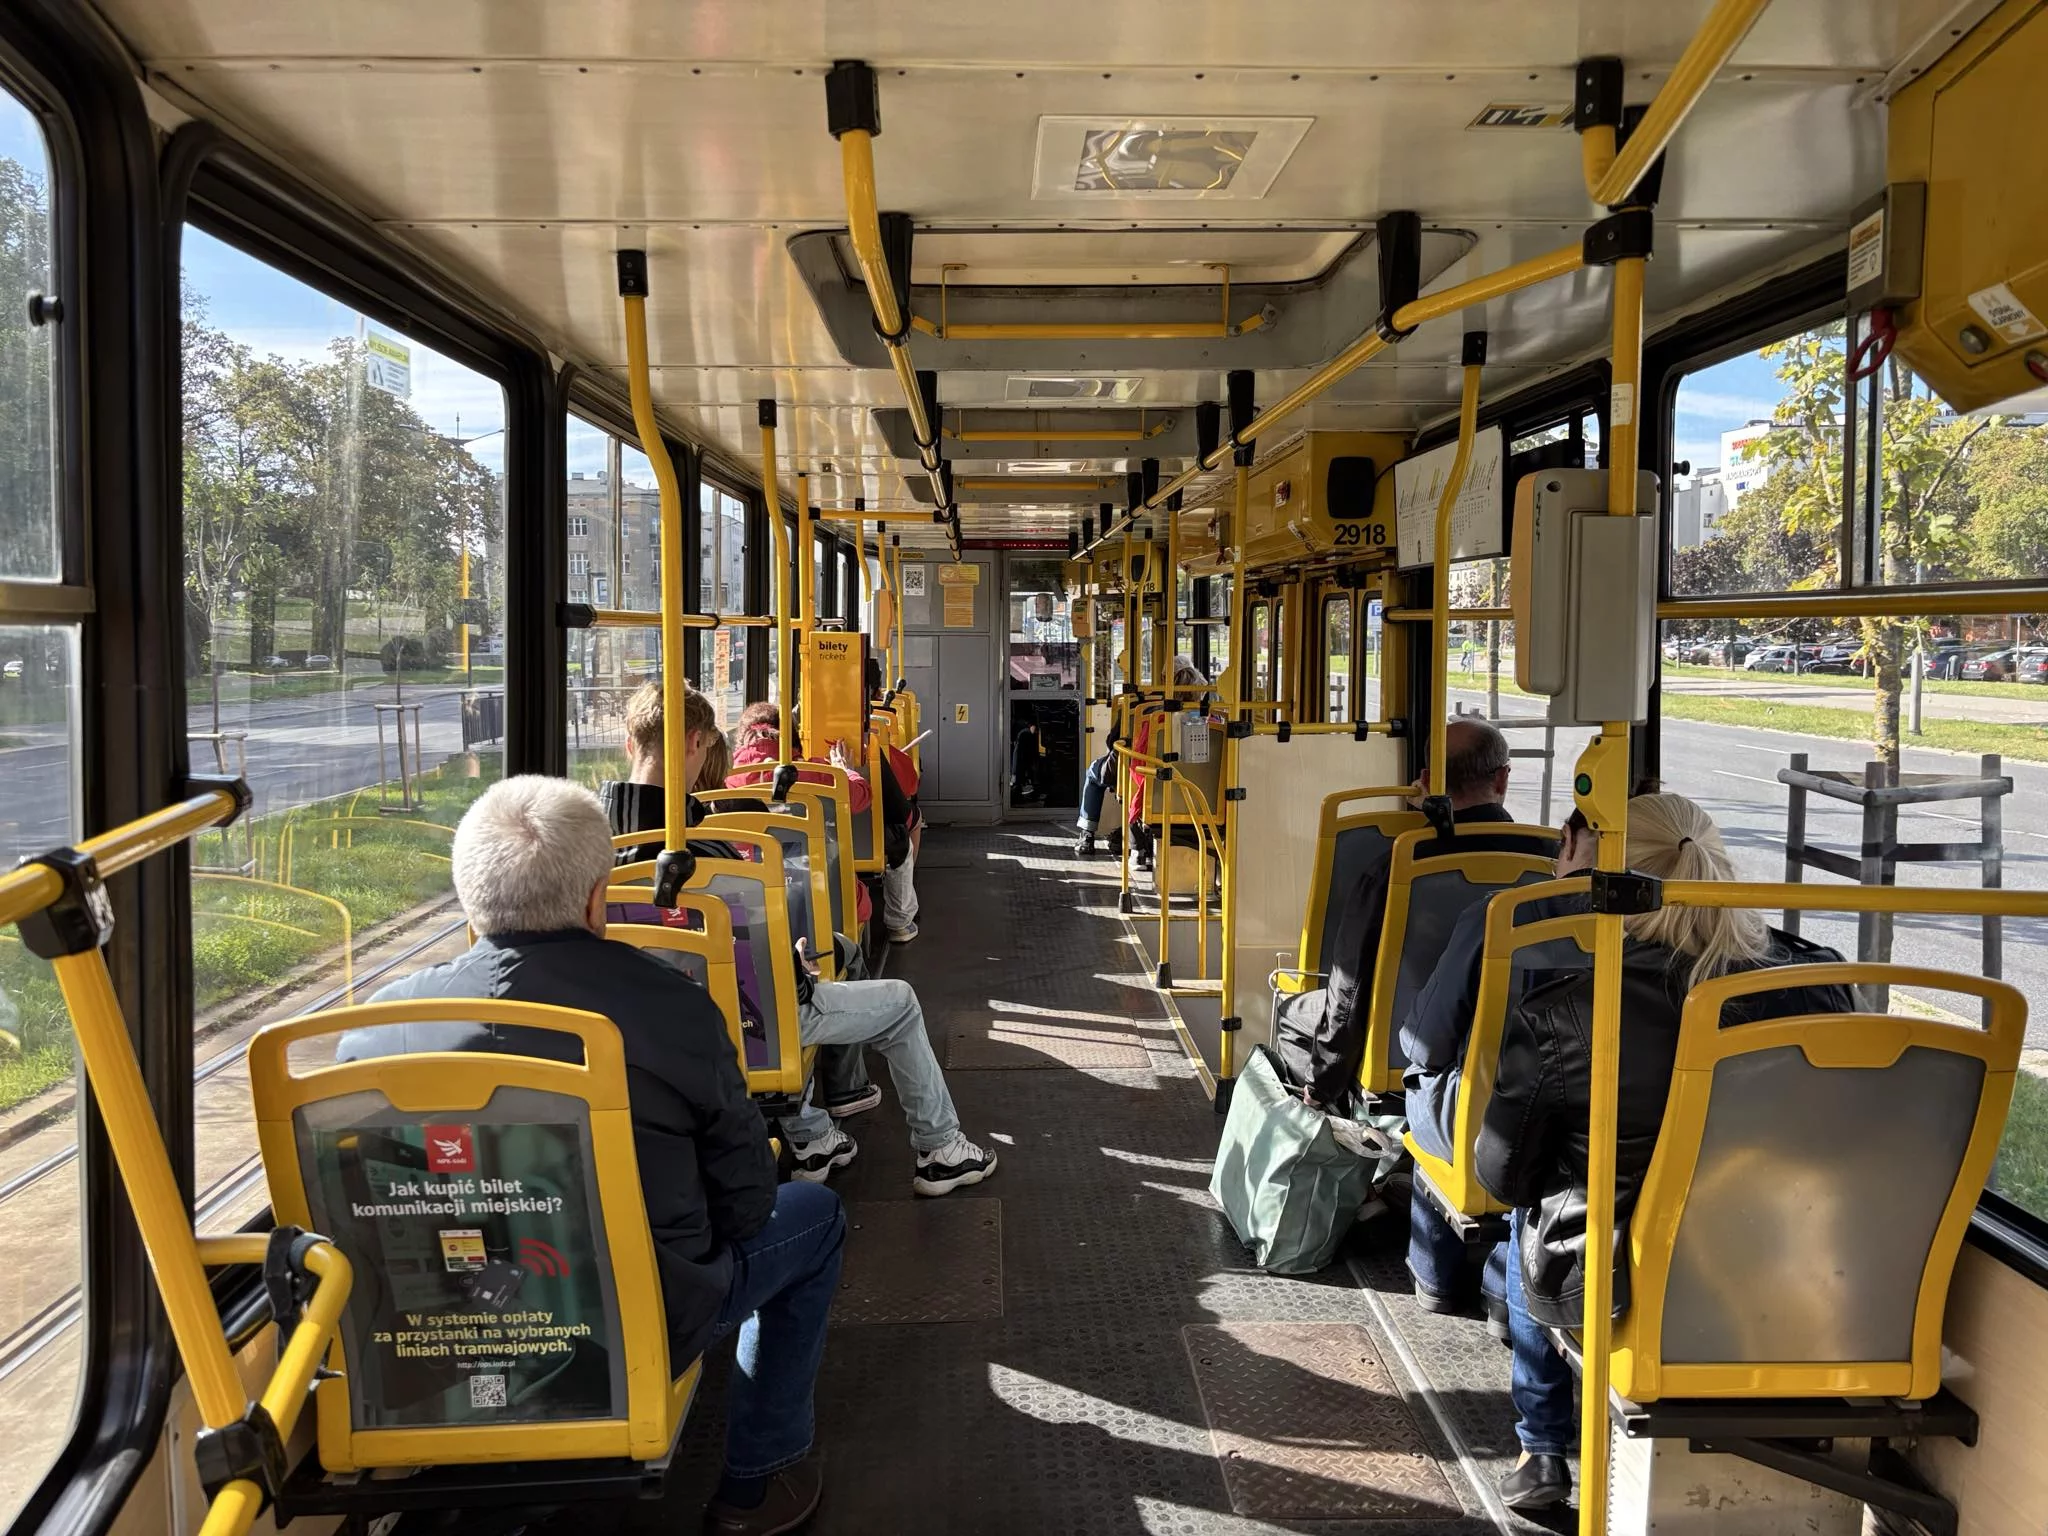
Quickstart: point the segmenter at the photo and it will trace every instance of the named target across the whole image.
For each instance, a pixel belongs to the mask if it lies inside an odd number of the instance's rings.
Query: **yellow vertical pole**
[[[186,1201],[179,1189],[101,950],[91,949],[50,962],[77,1037],[81,1059],[153,1270],[200,1416],[209,1428],[222,1428],[240,1419],[247,1405],[208,1285],[195,1234],[188,1222]]]
[[[1178,551],[1179,494],[1175,493],[1163,510],[1166,524],[1165,565],[1163,576],[1163,675],[1170,685],[1173,678],[1173,663],[1177,656]]]
[[[801,685],[796,689],[797,709],[801,713],[803,659],[816,622],[816,535],[809,503],[807,471],[799,470],[795,476],[798,624],[794,646]],[[805,751],[801,739],[791,740],[793,732],[785,710],[783,760],[791,760],[791,751],[801,757]]]
[[[619,253],[627,346],[629,395],[640,447],[652,466],[658,485],[662,670],[664,700],[663,758],[665,770],[681,781],[688,755],[682,703],[686,686],[683,618],[685,613],[683,510],[679,483],[653,407],[645,309],[647,286],[644,253]],[[671,852],[683,849],[686,829],[681,816],[671,816],[664,845]],[[627,257],[637,257],[638,282],[628,281]]]
[[[1584,1282],[1580,1527],[1582,1536],[1599,1536],[1606,1531],[1609,1497],[1609,1359],[1613,1289],[1618,1067],[1625,920],[1619,913],[1596,913],[1595,930],[1586,1235]],[[1616,260],[1612,270],[1612,390],[1608,430],[1608,512],[1620,516],[1635,516],[1638,454],[1637,401],[1641,370],[1644,257]],[[1597,869],[1614,874],[1627,869],[1626,836],[1630,728],[1628,721],[1608,721],[1579,760],[1578,779],[1589,788],[1576,799],[1599,836]]]
[[[1134,602],[1136,597],[1131,580],[1132,521],[1127,519],[1123,532],[1120,579],[1123,601],[1123,641],[1120,655],[1113,664],[1121,673],[1121,684],[1135,683],[1137,660]],[[1130,757],[1124,757],[1125,770],[1120,779],[1119,810],[1126,822],[1120,865],[1120,904],[1128,905],[1133,854],[1130,811],[1138,785],[1136,764]],[[1112,705],[1113,716],[1122,707],[1127,744],[1135,751],[1135,711],[1125,707],[1121,699]]]
[[[1219,781],[1224,793],[1224,841],[1221,903],[1222,907],[1220,1012],[1224,1021],[1238,1019],[1235,995],[1237,981],[1236,944],[1237,919],[1238,803],[1228,792],[1239,783],[1239,740],[1233,733],[1239,721],[1244,700],[1245,654],[1243,636],[1245,568],[1243,531],[1248,525],[1250,465],[1240,460],[1235,468],[1231,594],[1226,632],[1228,648],[1224,763]],[[1219,1033],[1218,1080],[1229,1081],[1237,1075],[1236,1030],[1226,1027]]]
[[[779,727],[778,760],[790,760],[791,715],[795,701],[794,695],[790,621],[790,568],[788,532],[782,517],[779,495],[776,436],[777,412],[774,399],[764,399],[758,402],[762,465],[762,479],[775,563],[774,601]]]
[[[904,633],[905,616],[904,611],[902,573],[902,555],[899,536],[892,536],[892,545],[894,557],[894,568],[891,580],[891,589],[895,599],[894,648],[894,665],[898,669],[895,676],[888,680],[890,686],[894,686],[897,679],[902,677],[906,661]]]
[[[1433,549],[1432,687],[1429,737],[1428,786],[1431,796],[1445,795],[1447,742],[1449,593],[1452,516],[1464,482],[1476,429],[1485,341],[1485,332],[1466,332],[1458,445],[1436,512]]]

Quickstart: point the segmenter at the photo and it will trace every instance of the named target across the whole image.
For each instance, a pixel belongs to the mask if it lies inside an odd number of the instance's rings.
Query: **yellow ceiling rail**
[[[940,318],[937,322],[915,315],[910,322],[915,328],[940,340],[1144,340],[1227,339],[1257,330],[1267,322],[1263,309],[1235,324],[1231,320],[1229,263],[1208,263],[1221,273],[1221,319],[1211,322],[1042,322],[952,323],[949,314],[949,277],[952,272],[965,269],[965,263],[942,264],[940,290]]]
[[[816,508],[812,514],[816,520],[843,523],[857,520],[880,523],[902,522],[933,523],[936,515],[930,509],[869,509],[847,508]]]
[[[951,322],[941,325],[921,316],[912,317],[912,327],[939,340],[960,341],[987,340],[1048,341],[1064,340],[1087,341],[1117,340],[1136,341],[1230,339],[1254,332],[1265,324],[1264,312],[1256,312],[1240,322]]]
[[[1697,102],[1769,4],[1769,0],[1718,0],[1687,46],[1638,124],[1617,151],[1612,128],[1586,131],[1582,143],[1589,192],[1595,202],[1610,207],[1623,204],[1667,145]],[[1613,464],[1634,462],[1612,457]]]
[[[1106,428],[1064,428],[1041,432],[1030,432],[1007,429],[947,429],[944,435],[951,440],[965,443],[1044,442],[1115,442],[1152,439],[1168,430],[1168,421],[1162,420],[1146,425],[1141,418],[1139,430],[1128,431]]]
[[[1577,244],[1509,266],[1498,271],[1419,298],[1397,311],[1389,321],[1392,332],[1405,333],[1424,323],[1583,269],[1583,245]],[[1393,343],[1376,328],[1366,333],[1277,401],[1262,410],[1234,436],[1237,443],[1249,444]],[[1224,441],[1206,459],[1198,456],[1189,468],[1164,485],[1142,510],[1156,510],[1173,493],[1187,489],[1197,477],[1220,466],[1231,451],[1231,440]]]
[[[1119,484],[1118,477],[1104,476],[1027,477],[998,476],[994,477],[963,477],[957,483],[961,490],[994,491],[1052,491],[1075,490],[1099,491],[1114,488]]]
[[[686,761],[687,752],[682,701],[686,680],[683,512],[681,490],[653,405],[645,309],[650,282],[645,251],[622,251],[617,254],[618,283],[624,309],[629,393],[636,432],[657,479],[660,518],[662,672],[665,698],[674,706],[664,710],[663,739],[664,760],[672,772]],[[680,851],[683,845],[681,818],[674,818],[664,846],[668,852]]]
[[[882,235],[873,154],[873,137],[880,132],[879,91],[874,71],[862,61],[841,61],[827,72],[828,127],[840,144],[849,233],[880,334],[908,408],[921,462],[930,479],[936,506],[952,512],[952,498],[939,451],[938,423],[934,421],[909,353],[910,320],[899,304],[896,284]]]

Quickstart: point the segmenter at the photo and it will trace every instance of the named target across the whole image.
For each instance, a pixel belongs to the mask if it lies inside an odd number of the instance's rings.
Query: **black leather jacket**
[[[1508,1013],[1496,1083],[1477,1145],[1475,1174],[1494,1197],[1534,1215],[1522,1223],[1521,1264],[1528,1309],[1534,1319],[1553,1326],[1578,1327],[1582,1322],[1593,984],[1590,973],[1561,978],[1531,990]],[[1628,1306],[1627,1229],[1659,1135],[1670,1086],[1690,960],[1660,946],[1630,942],[1625,953],[1617,1113],[1615,1283],[1613,1312],[1619,1317]],[[1723,1026],[1803,1013],[1852,1011],[1854,1002],[1846,988],[1830,986],[1747,995],[1724,1011]],[[1839,962],[1834,951],[1772,929],[1772,966]]]

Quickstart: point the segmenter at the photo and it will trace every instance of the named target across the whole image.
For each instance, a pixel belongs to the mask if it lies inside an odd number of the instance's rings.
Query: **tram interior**
[[[352,1011],[480,941],[454,886],[457,827],[491,787],[519,774],[668,789],[668,825],[621,827],[606,936],[658,953],[709,993],[786,1179],[807,1177],[790,1126],[826,1093],[801,965],[908,985],[985,1179],[929,1199],[900,1080],[867,1054],[880,1093],[830,1176],[848,1231],[815,1397],[824,1496],[784,1529],[855,1533],[2023,1533],[2048,1522],[2048,1028],[2028,1005],[2048,997],[2048,366],[2039,0],[1566,0],[1150,5],[476,0],[344,8],[201,0],[22,0],[0,30],[0,362],[0,1010],[0,1528],[7,1536],[693,1530],[721,1497],[734,1345],[670,1359],[623,1033],[602,1017],[479,1002]],[[1482,1174],[1532,971],[1585,982],[1580,1326],[1529,1323],[1523,1223]],[[1645,918],[1757,912],[1825,1011],[1741,1017],[1756,977],[1674,982],[1672,1085],[1633,1216],[1615,1205]],[[1450,1156],[1416,1143],[1404,1030],[1467,911],[1480,913]],[[501,1050],[337,1062],[327,1032],[470,1019],[578,1037],[566,1058]],[[1286,1076],[1290,1022],[1354,962],[1366,967],[1341,1104]],[[1684,796],[1726,849],[1710,880],[1632,864],[1631,794]],[[1554,1497],[1529,1498],[1526,1360],[1569,1360],[1572,1431]],[[472,1233],[395,1202],[474,1168],[476,1146],[521,1174]],[[702,694],[738,776],[692,787],[723,852],[694,852],[677,765],[700,762],[683,695]],[[1453,745],[1497,727],[1497,839],[1459,835]],[[1470,1261],[1456,1297],[1429,1295],[1410,1255],[1421,1210]],[[589,1369],[444,1367],[463,1329]],[[1385,904],[1358,960],[1345,897],[1372,868]],[[1313,1262],[1263,1261],[1307,1227],[1328,1234]],[[1552,872],[1575,814],[1588,862]],[[1524,1277],[1493,1307],[1487,1263]]]

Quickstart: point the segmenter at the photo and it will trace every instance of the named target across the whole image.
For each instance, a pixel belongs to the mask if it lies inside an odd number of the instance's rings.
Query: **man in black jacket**
[[[1333,967],[1325,988],[1287,1001],[1285,1017],[1275,1022],[1283,1063],[1300,1078],[1311,1103],[1342,1108],[1356,1088],[1367,1029],[1372,985],[1386,913],[1391,862],[1391,853],[1366,864],[1344,899],[1333,949]],[[1457,825],[1513,822],[1504,802],[1510,775],[1510,752],[1503,733],[1483,720],[1460,716],[1447,726],[1445,787]],[[1476,837],[1459,845],[1482,851],[1510,845],[1515,851],[1530,851],[1518,840]],[[1423,853],[1451,851],[1447,846],[1432,842]],[[1416,780],[1417,795],[1426,792],[1426,780]],[[1549,853],[1547,844],[1533,851]]]
[[[737,1330],[739,1364],[730,1384],[725,1473],[705,1528],[722,1536],[784,1531],[807,1516],[822,1492],[821,1466],[812,1452],[813,1389],[841,1264],[845,1225],[838,1198],[818,1183],[778,1186],[766,1128],[750,1098],[718,1008],[701,986],[635,948],[603,938],[612,855],[606,817],[593,794],[565,780],[522,775],[493,786],[465,814],[453,840],[453,880],[478,942],[463,956],[383,988],[375,1000],[482,997],[584,1009],[609,1016],[622,1036],[641,1184],[659,1265],[673,1361],[678,1367]],[[555,1033],[457,1023],[419,1023],[356,1031],[344,1036],[336,1053],[342,1061],[424,1051],[477,1050],[577,1060],[574,1041]]]

